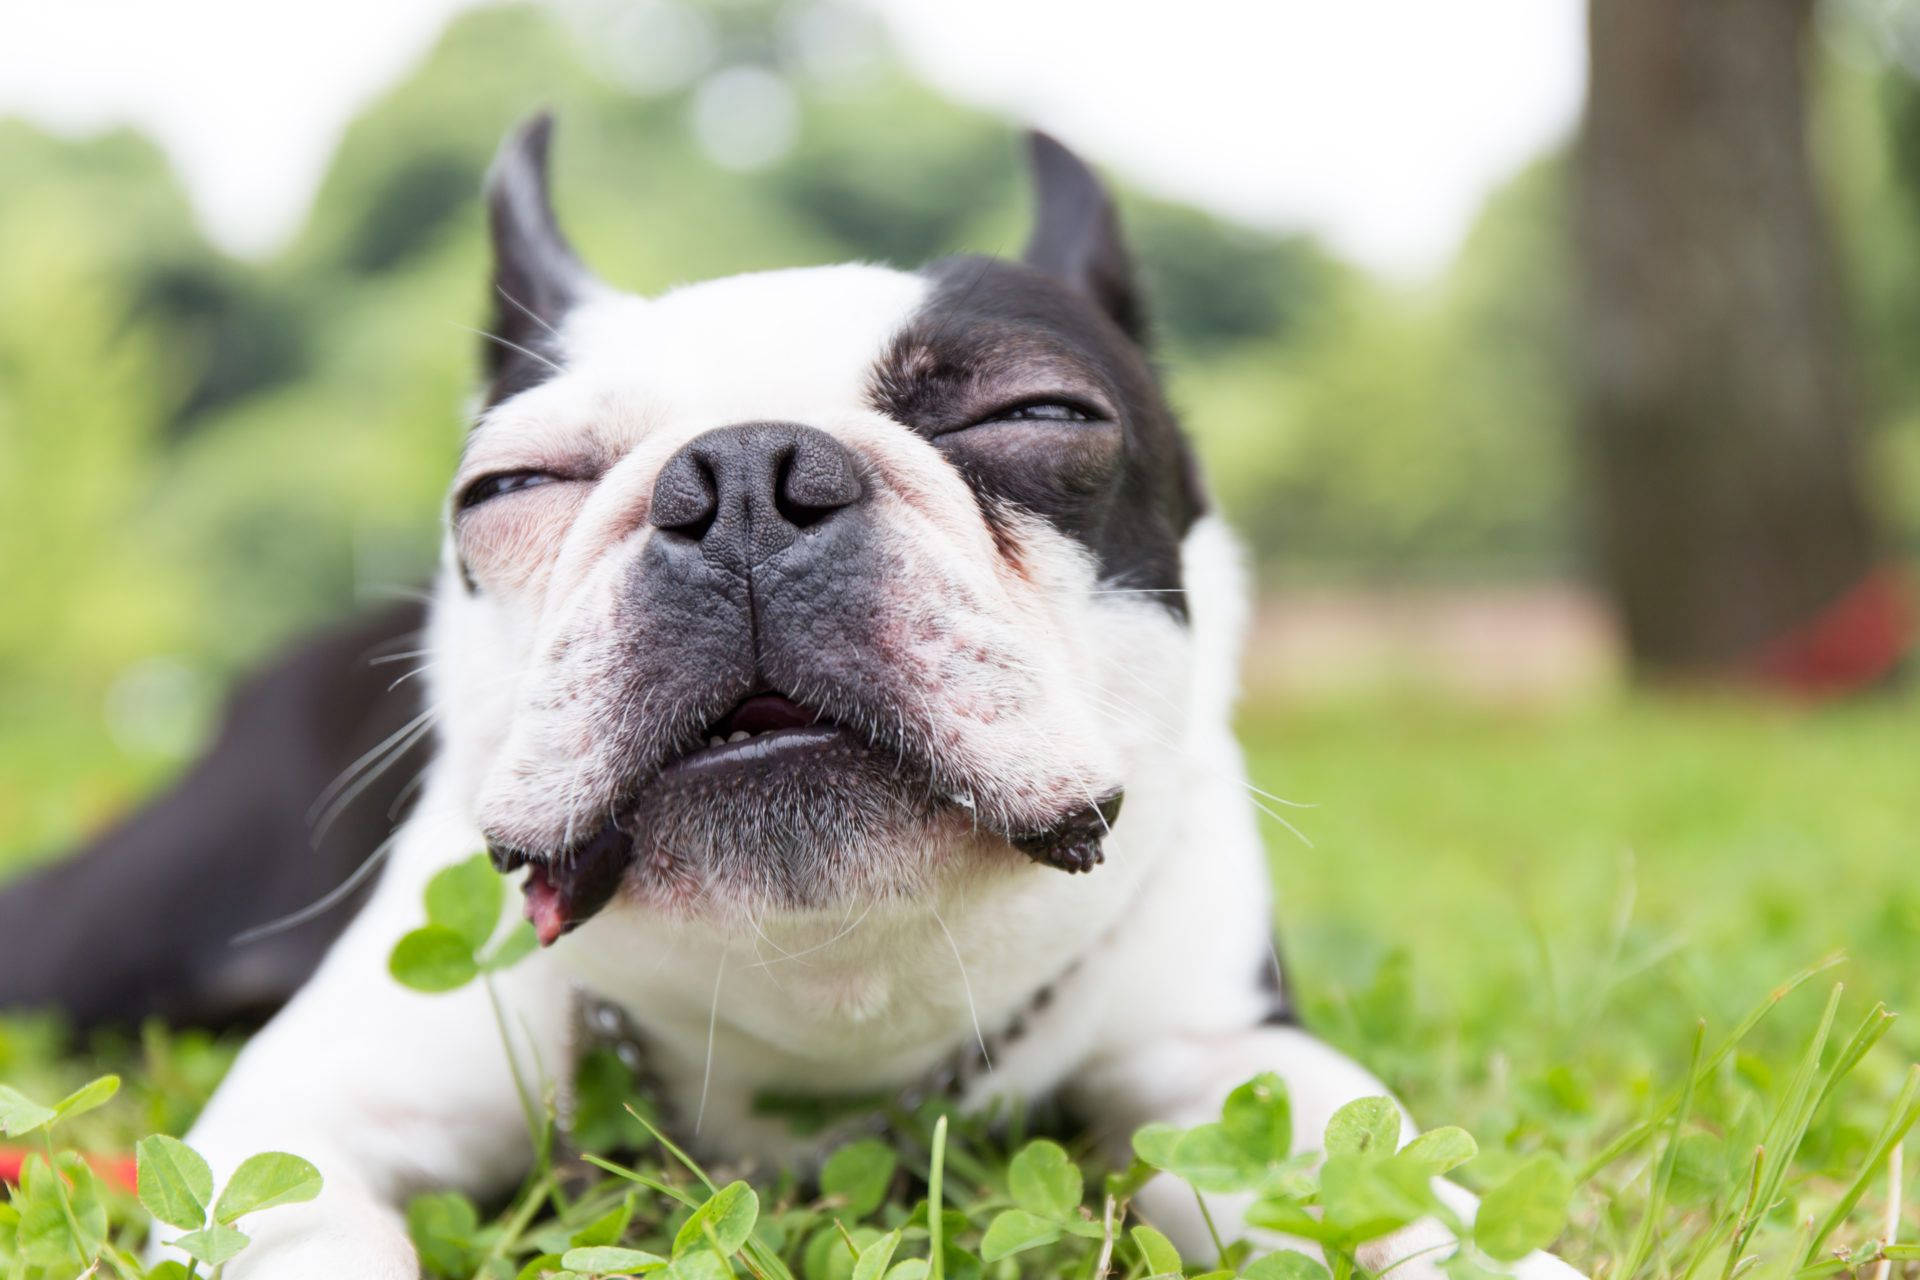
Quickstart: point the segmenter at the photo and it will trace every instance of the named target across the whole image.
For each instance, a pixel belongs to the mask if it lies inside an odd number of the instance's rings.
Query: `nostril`
[[[718,484],[709,462],[698,454],[682,453],[671,460],[657,478],[648,517],[649,523],[661,530],[677,533],[697,541],[704,537],[713,524],[718,512]]]
[[[784,450],[778,461],[774,487],[775,506],[782,517],[796,528],[809,528],[833,513],[858,501],[862,493],[860,481],[847,451],[835,441],[822,441],[822,447],[808,448],[804,442]]]
[[[773,460],[772,492],[775,508],[782,518],[797,528],[806,528],[822,519],[833,508],[823,508],[808,500],[804,494],[805,484],[795,484],[796,450],[790,446],[782,450]]]

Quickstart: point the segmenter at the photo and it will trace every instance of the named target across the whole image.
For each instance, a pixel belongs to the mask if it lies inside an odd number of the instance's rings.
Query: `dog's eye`
[[[1103,415],[1082,403],[1064,400],[1033,400],[998,409],[980,418],[972,425],[985,425],[993,423],[1030,421],[1071,423],[1098,421]]]
[[[460,493],[456,508],[463,511],[495,498],[559,480],[560,476],[544,471],[527,470],[497,473],[480,477],[471,483]]]

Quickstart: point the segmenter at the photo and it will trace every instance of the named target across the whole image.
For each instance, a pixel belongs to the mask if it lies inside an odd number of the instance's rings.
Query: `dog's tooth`
[[[727,743],[734,743],[743,741],[752,736],[749,732],[742,730],[737,730],[728,736]]]
[[[716,735],[709,738],[707,746],[712,747],[718,747],[724,744],[724,740],[720,736]]]

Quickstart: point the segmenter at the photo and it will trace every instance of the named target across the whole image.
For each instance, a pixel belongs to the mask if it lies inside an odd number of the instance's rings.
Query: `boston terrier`
[[[243,1051],[188,1139],[223,1172],[262,1148],[299,1152],[325,1173],[320,1198],[261,1217],[229,1280],[410,1280],[419,1270],[401,1215],[408,1196],[439,1187],[493,1195],[514,1184],[533,1155],[511,1059],[557,1080],[588,1026],[624,1027],[682,1137],[716,1158],[802,1162],[818,1148],[754,1106],[755,1096],[945,1092],[963,1108],[1054,1096],[1123,1154],[1136,1126],[1210,1120],[1231,1088],[1266,1070],[1286,1080],[1303,1148],[1346,1101],[1387,1092],[1370,1074],[1297,1026],[1273,950],[1267,865],[1230,713],[1248,586],[1144,347],[1145,318],[1111,200],[1089,168],[1049,137],[1030,138],[1039,216],[1022,260],[959,256],[913,271],[859,264],[754,273],[633,297],[595,279],[558,230],[546,184],[550,120],[537,116],[507,139],[488,179],[494,298],[483,393],[449,492],[443,561],[424,625],[435,754],[370,899],[302,989]],[[388,975],[390,948],[420,921],[426,881],[483,848],[517,884],[542,948],[483,988],[419,995]],[[1373,1245],[1366,1265],[1433,1277],[1453,1242],[1429,1221]],[[1199,1254],[1208,1232],[1189,1190],[1162,1178],[1135,1201],[1142,1214]],[[1538,1253],[1516,1270],[1542,1279],[1574,1273]],[[1245,1201],[1220,1196],[1212,1216],[1234,1232]]]

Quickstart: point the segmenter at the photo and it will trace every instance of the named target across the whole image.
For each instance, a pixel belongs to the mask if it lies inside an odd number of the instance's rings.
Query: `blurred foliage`
[[[0,824],[26,842],[66,833],[110,810],[193,736],[225,674],[292,630],[380,593],[417,586],[435,563],[441,493],[459,445],[485,296],[479,181],[501,132],[536,105],[561,113],[556,184],[564,220],[588,259],[613,282],[645,291],[715,274],[858,257],[904,264],[956,250],[1019,251],[1028,203],[1014,124],[955,106],[909,78],[867,16],[814,0],[590,4],[553,9],[489,5],[459,17],[420,66],[348,127],[302,232],[271,260],[240,263],[209,246],[160,152],[131,132],[75,140],[0,121],[0,398],[0,551],[9,602],[0,623]],[[1561,576],[1578,568],[1580,532],[1570,470],[1563,158],[1548,155],[1496,193],[1452,266],[1423,284],[1380,282],[1342,263],[1309,239],[1234,226],[1193,209],[1125,193],[1125,213],[1151,292],[1162,365],[1213,474],[1217,495],[1275,576],[1470,578]],[[1817,130],[1855,295],[1874,425],[1873,476],[1899,537],[1920,544],[1920,254],[1920,87],[1883,58],[1826,57]],[[718,75],[758,66],[791,108],[792,144],[752,171],[722,167],[702,123]],[[69,781],[82,773],[119,780],[75,801]],[[68,779],[64,809],[38,783]]]
[[[1347,575],[1508,577],[1568,570],[1572,523],[1566,516],[1569,399],[1564,354],[1566,265],[1558,231],[1563,165],[1545,160],[1495,195],[1446,280],[1410,295],[1352,275],[1328,274],[1315,304],[1292,323],[1207,356],[1206,373],[1184,367],[1175,384],[1229,511],[1254,546],[1275,568]]]

